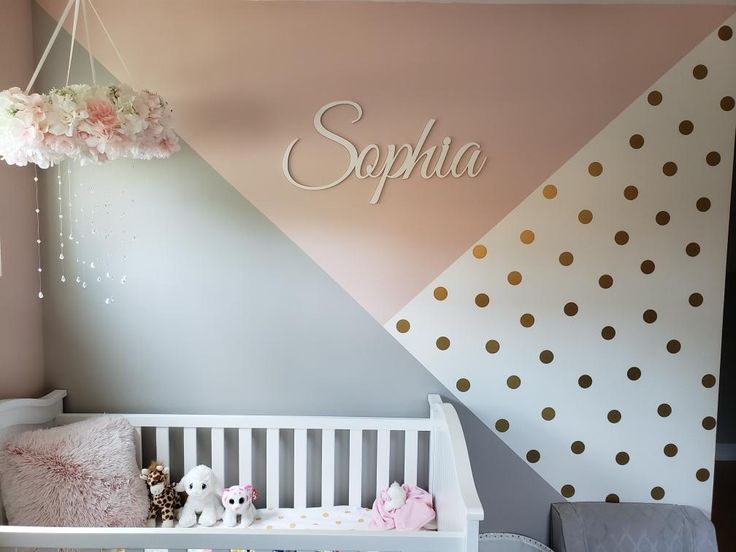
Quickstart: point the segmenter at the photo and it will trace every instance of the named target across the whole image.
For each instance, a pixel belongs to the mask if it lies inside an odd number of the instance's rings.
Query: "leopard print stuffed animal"
[[[183,506],[184,498],[175,489],[175,484],[169,483],[169,468],[157,461],[153,461],[148,468],[141,469],[140,477],[145,480],[148,486],[150,495],[150,503],[148,517],[146,524],[150,527],[155,527],[157,518],[160,514],[162,521],[162,527],[173,527],[176,515],[176,511]]]

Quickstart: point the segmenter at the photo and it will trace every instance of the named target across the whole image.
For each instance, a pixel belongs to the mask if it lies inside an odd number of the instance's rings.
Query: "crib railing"
[[[369,507],[378,492],[393,480],[428,486],[430,419],[324,417],[170,415],[129,414],[125,416],[135,428],[138,440],[138,459],[141,466],[156,458],[170,466],[174,480],[199,463],[209,464],[225,484],[252,483],[264,496],[256,506],[269,508],[346,505]],[[62,414],[56,417],[56,423],[67,424],[92,416],[88,414]],[[314,481],[320,481],[319,489],[314,488]]]

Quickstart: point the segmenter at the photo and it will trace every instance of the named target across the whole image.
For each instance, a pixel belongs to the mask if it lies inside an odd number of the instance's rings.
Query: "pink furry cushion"
[[[64,426],[24,432],[9,439],[0,449],[0,488],[7,517],[10,525],[51,526],[112,527],[143,526],[146,519],[149,504],[148,493],[144,480],[140,479],[136,458],[134,429],[125,418],[103,416]]]

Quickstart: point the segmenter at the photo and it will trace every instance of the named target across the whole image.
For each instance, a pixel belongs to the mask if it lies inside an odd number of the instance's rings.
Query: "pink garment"
[[[432,496],[426,491],[416,486],[405,484],[401,486],[406,494],[406,503],[400,508],[388,510],[384,507],[389,500],[388,489],[383,489],[373,504],[370,527],[383,530],[394,529],[408,531],[417,531],[435,518]]]

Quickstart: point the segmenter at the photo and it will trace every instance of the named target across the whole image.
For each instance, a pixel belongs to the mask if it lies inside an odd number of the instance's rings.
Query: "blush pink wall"
[[[488,5],[362,2],[268,2],[176,0],[100,0],[95,3],[127,61],[136,82],[164,94],[176,109],[177,127],[183,139],[312,258],[380,322],[385,322],[562,164],[734,10],[733,6],[629,5]],[[376,181],[351,177],[333,189],[317,192],[303,191],[287,183],[280,168],[285,147],[295,138],[302,137],[294,153],[294,174],[307,183],[329,182],[345,170],[345,151],[315,134],[311,121],[318,108],[336,100],[353,100],[364,106],[364,119],[351,126],[352,112],[347,108],[328,114],[329,125],[358,145],[415,142],[428,117],[439,119],[428,143],[437,145],[446,134],[457,142],[479,141],[489,159],[479,178],[423,180],[417,177],[389,182],[378,205],[369,205]],[[95,56],[119,78],[126,78],[102,32],[94,31]],[[65,3],[54,0],[39,0],[40,5],[57,18]]]
[[[41,302],[38,298],[35,203],[32,168],[10,167],[0,161],[0,241],[2,249],[2,275],[0,279],[0,399],[6,398],[34,396],[41,392],[43,379]],[[0,23],[0,90],[15,86],[24,87],[33,69],[31,10],[31,0],[3,0]]]

